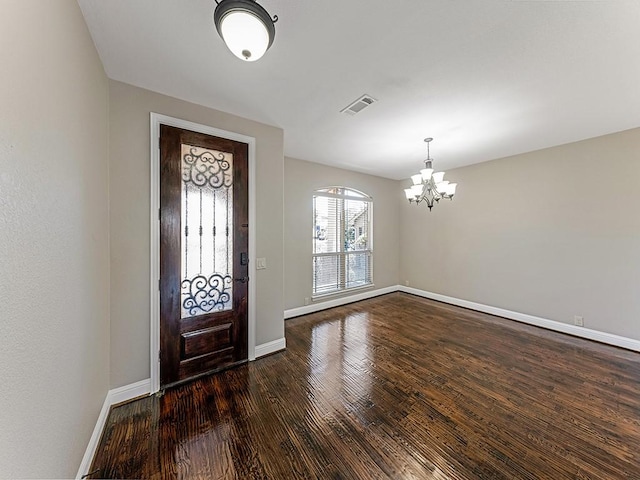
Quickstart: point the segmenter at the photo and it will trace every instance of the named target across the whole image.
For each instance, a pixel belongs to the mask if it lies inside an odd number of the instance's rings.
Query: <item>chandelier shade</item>
[[[428,181],[431,177],[433,173],[433,169],[431,168],[426,168],[419,171],[424,181]]]
[[[427,138],[424,140],[427,144],[427,158],[425,161],[425,168],[418,173],[411,176],[412,186],[404,190],[406,198],[409,202],[419,204],[424,202],[430,211],[441,198],[452,199],[456,191],[457,183],[451,183],[444,179],[445,171],[434,172],[432,165],[433,159],[431,159],[429,146],[433,138]]]
[[[217,5],[214,12],[214,23],[219,34],[231,52],[240,59],[251,62],[260,59],[272,44],[275,36],[275,28],[274,24],[278,19],[277,15],[272,19],[266,10],[254,0],[216,0]]]

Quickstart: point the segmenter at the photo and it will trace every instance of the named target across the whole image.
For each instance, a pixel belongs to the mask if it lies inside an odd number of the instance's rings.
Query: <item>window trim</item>
[[[339,228],[341,235],[339,242],[341,246],[340,251],[332,252],[314,253],[314,247],[312,241],[312,286],[311,299],[314,300],[336,295],[343,295],[348,292],[375,287],[374,282],[374,269],[373,262],[374,256],[373,233],[373,197],[363,192],[350,187],[338,186],[333,186],[315,189],[312,196],[313,204],[312,230],[316,231],[316,204],[315,199],[319,197],[332,198],[344,200],[361,201],[368,203],[367,210],[367,221],[368,227],[367,232],[368,248],[364,250],[346,251],[344,248],[344,228]],[[346,287],[346,274],[341,277],[341,284],[338,289],[317,293],[315,290],[315,259],[319,257],[331,257],[338,256],[342,258],[343,263],[349,254],[362,254],[367,253],[369,257],[369,274],[368,283],[363,284],[350,287]],[[339,220],[340,224],[344,227],[346,222],[344,218],[344,209],[343,207]],[[348,192],[352,192],[357,195],[350,195],[346,193],[334,193],[331,191]],[[344,262],[342,266],[344,271]]]

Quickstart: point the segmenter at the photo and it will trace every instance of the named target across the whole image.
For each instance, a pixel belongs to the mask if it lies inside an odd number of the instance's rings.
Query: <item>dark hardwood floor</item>
[[[640,354],[619,349],[408,295],[396,293],[286,321],[287,350],[238,368],[217,374],[169,391],[163,397],[148,397],[112,409],[92,467],[94,478],[365,479],[389,478],[400,479],[640,479]]]

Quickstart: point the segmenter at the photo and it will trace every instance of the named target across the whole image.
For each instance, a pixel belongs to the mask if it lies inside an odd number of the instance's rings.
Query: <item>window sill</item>
[[[313,295],[311,297],[312,302],[328,299],[334,297],[339,297],[346,296],[354,292],[358,292],[364,290],[370,289],[375,287],[374,283],[364,285],[350,288],[321,294]]]

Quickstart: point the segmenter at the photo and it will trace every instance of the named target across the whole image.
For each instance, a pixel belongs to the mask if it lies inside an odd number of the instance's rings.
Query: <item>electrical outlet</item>
[[[410,283],[407,279],[405,282],[405,286],[410,286]]]
[[[305,297],[304,302],[305,307],[306,305],[310,305],[310,297]]]
[[[581,316],[575,315],[574,318],[574,325],[576,326],[580,326],[580,327],[584,326],[584,324],[583,317]]]

